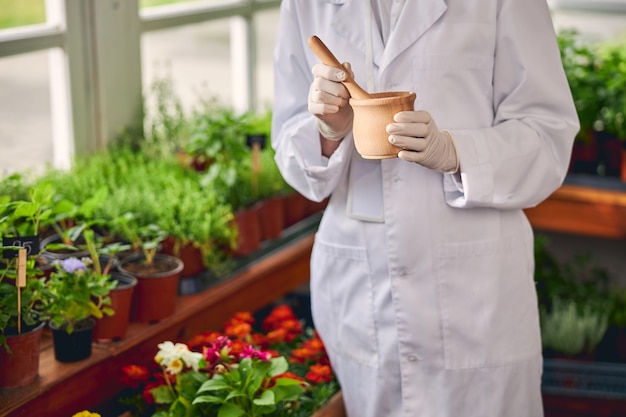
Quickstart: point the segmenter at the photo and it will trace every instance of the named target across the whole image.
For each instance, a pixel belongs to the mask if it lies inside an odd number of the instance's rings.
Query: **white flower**
[[[182,360],[178,358],[172,360],[167,364],[166,369],[170,374],[176,375],[180,373],[183,369],[184,365]]]
[[[165,341],[158,345],[159,350],[155,357],[155,361],[172,373],[179,373],[184,365],[190,366],[197,371],[199,367],[199,362],[202,358],[202,354],[197,352],[191,352],[186,344],[180,343],[175,344],[170,341]]]
[[[184,352],[183,352],[181,357],[187,366],[191,366],[195,371],[198,371],[199,367],[199,363],[203,356],[201,353],[197,352],[192,352],[188,350]]]

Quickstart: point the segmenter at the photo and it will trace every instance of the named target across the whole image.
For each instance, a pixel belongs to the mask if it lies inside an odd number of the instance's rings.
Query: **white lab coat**
[[[546,0],[408,0],[385,48],[374,27],[372,49],[377,91],[411,90],[417,93],[415,108],[430,111],[439,128],[450,130],[455,139],[461,168],[460,175],[442,174],[399,159],[377,161],[382,178],[381,190],[371,189],[372,204],[381,204],[385,222],[360,221],[348,215],[346,206],[355,190],[349,175],[358,160],[350,133],[329,159],[322,157],[315,119],[307,110],[308,91],[312,78],[311,67],[319,61],[305,43],[311,35],[318,35],[341,62],[350,62],[359,85],[367,85],[364,0],[283,0],[275,56],[275,86],[273,138],[277,162],[287,182],[309,198],[318,201],[331,196],[316,236],[311,263],[311,292],[313,317],[341,383],[349,417],[542,417],[540,385],[542,366],[540,335],[534,279],[533,232],[522,210],[540,203],[561,185],[566,173],[574,137],[580,126],[561,64]]]

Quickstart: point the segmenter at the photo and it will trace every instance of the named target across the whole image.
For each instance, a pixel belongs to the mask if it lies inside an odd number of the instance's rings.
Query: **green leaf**
[[[284,373],[288,371],[289,365],[285,357],[281,356],[276,358],[272,358],[271,363],[271,367],[269,371],[269,375],[273,377]]]
[[[169,388],[165,384],[150,390],[151,393],[155,399],[155,402],[161,404],[168,404],[172,403],[175,399],[175,397]]]
[[[270,389],[274,392],[276,404],[282,401],[293,401],[299,398],[301,394],[302,394],[306,391],[296,380],[291,380],[297,384],[295,385],[278,385],[278,384]],[[287,381],[287,378],[282,379]]]
[[[217,417],[239,417],[245,414],[245,410],[234,404],[230,403],[226,404],[225,404],[219,409]]]
[[[202,395],[204,396],[199,396],[194,399],[192,403],[192,404],[209,403],[223,403],[224,399],[221,397],[206,395]]]
[[[264,391],[260,397],[253,400],[253,404],[261,406],[275,405],[276,403],[274,392],[271,390],[266,390],[268,391]]]
[[[209,391],[214,391],[219,390],[226,389],[230,388],[229,384],[220,377],[220,375],[217,375],[203,383],[198,391],[198,393]]]
[[[228,401],[234,398],[245,397],[246,397],[244,393],[239,390],[232,390],[225,399],[225,401]]]

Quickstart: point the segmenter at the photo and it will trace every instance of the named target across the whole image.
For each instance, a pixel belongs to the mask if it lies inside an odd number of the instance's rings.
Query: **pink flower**
[[[254,349],[252,346],[246,346],[239,356],[241,358],[239,359],[246,358],[258,359],[262,361],[270,361],[271,357],[271,355],[269,352],[265,352]]]

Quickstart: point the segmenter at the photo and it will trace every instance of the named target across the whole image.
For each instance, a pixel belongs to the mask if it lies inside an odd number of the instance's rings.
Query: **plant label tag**
[[[26,287],[26,278],[27,256],[27,249],[22,248],[18,250],[17,265],[17,277],[16,284],[18,288],[22,288]]]
[[[7,259],[14,258],[18,256],[18,252],[17,248],[24,248],[27,252],[27,256],[33,255],[39,252],[39,235],[33,236],[9,237],[2,237],[2,247],[14,247],[10,249],[6,249],[2,250],[2,259]]]
[[[252,149],[253,148],[255,144],[259,146],[261,148],[259,149],[264,149],[266,145],[267,136],[263,134],[256,134],[254,135],[247,135],[246,138],[246,143],[248,147]]]

